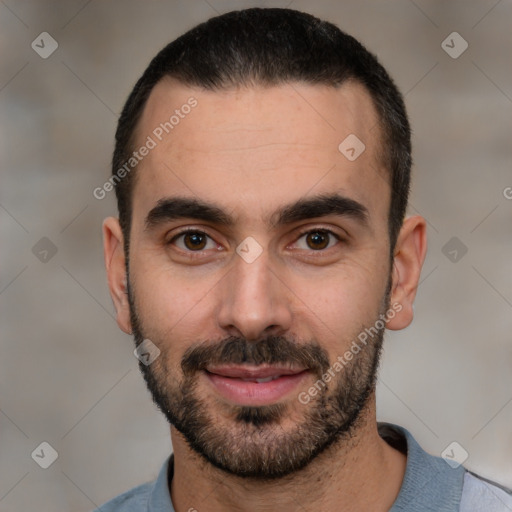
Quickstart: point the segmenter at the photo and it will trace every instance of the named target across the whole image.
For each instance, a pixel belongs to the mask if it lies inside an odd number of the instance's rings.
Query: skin
[[[294,336],[298,340],[316,339],[328,353],[331,362],[346,351],[362,326],[374,322],[390,276],[388,217],[390,198],[388,175],[379,158],[381,136],[373,103],[364,87],[350,82],[337,89],[296,83],[265,88],[260,86],[213,92],[192,88],[165,78],[153,89],[139,124],[138,138],[141,143],[171,113],[193,95],[199,103],[137,166],[130,240],[130,283],[149,339],[167,340],[159,347],[177,376],[180,372],[179,363],[186,349],[201,340],[220,340],[233,334],[253,341],[270,334]],[[210,465],[188,446],[183,436],[171,425],[171,436],[175,457],[174,476],[170,490],[176,512],[184,512],[193,507],[200,511],[296,511],[299,503],[304,510],[388,511],[398,495],[407,459],[378,436],[374,393],[363,411],[352,440],[335,443],[302,470],[278,480],[264,482],[230,475]],[[416,216],[405,219],[394,251],[390,304],[399,303],[402,310],[386,323],[388,329],[404,329],[413,319],[413,304],[426,251],[426,225],[423,218]],[[331,215],[272,228],[266,221],[275,210],[298,199],[335,191],[360,203],[368,209],[367,225],[347,216]],[[230,228],[188,218],[171,221],[145,231],[144,218],[160,199],[175,195],[199,198],[216,204],[237,220]],[[121,330],[131,333],[122,232],[116,217],[104,220],[104,250],[109,286]],[[183,243],[166,244],[184,226],[205,231],[212,239],[199,258],[192,258]],[[333,239],[326,250],[311,250],[299,228],[324,228],[342,236],[344,241]],[[212,415],[228,429],[233,428],[232,420],[217,406],[219,397],[206,380],[200,380],[197,393],[210,402]],[[297,401],[297,392],[309,388],[316,379],[311,375],[303,387],[284,399],[291,412],[280,426],[286,432],[307,407]],[[353,132],[367,147],[353,163],[338,151],[338,144]],[[249,265],[234,250],[249,235],[261,245],[263,253]]]

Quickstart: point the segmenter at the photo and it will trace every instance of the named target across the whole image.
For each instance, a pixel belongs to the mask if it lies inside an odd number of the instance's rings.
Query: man
[[[111,182],[116,188],[119,216],[104,221],[105,258],[109,285],[121,330],[134,334],[142,372],[154,399],[170,423],[173,451],[155,482],[138,487],[102,506],[101,511],[340,511],[512,510],[512,497],[503,489],[424,452],[405,428],[376,422],[375,383],[384,329],[404,329],[413,319],[413,304],[426,251],[426,224],[420,216],[404,218],[409,188],[411,159],[410,130],[401,95],[379,62],[356,41],[332,25],[300,12],[284,9],[251,9],[225,14],[196,27],[166,47],[155,57],[129,96],[118,124]]]

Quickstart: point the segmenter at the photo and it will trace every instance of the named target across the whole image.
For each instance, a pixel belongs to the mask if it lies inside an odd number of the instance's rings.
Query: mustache
[[[199,371],[205,370],[208,365],[236,364],[235,365],[249,364],[257,366],[262,365],[284,364],[302,367],[315,373],[320,377],[326,372],[330,365],[327,353],[321,346],[313,342],[305,344],[300,344],[279,336],[270,336],[256,342],[240,337],[232,336],[214,344],[202,344],[188,349],[182,357],[181,367],[185,375],[190,375]]]

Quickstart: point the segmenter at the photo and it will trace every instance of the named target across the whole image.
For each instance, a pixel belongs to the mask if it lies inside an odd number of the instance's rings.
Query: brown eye
[[[205,248],[206,242],[206,235],[197,232],[195,233],[189,233],[185,234],[183,239],[186,247],[191,250],[200,250]]]
[[[316,250],[321,250],[326,248],[329,244],[330,240],[330,236],[327,232],[321,231],[315,231],[307,234],[306,238],[306,242],[311,249]]]
[[[175,245],[183,251],[194,252],[199,252],[205,249],[210,249],[216,247],[214,242],[205,232],[194,230],[186,230],[176,235],[170,240],[169,244]]]
[[[303,232],[295,244],[297,249],[305,250],[322,251],[330,248],[340,242],[340,237],[331,231],[324,229],[317,229]]]

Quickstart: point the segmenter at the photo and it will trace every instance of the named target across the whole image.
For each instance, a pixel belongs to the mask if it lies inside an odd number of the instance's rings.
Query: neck
[[[342,439],[318,456],[305,468],[289,476],[271,481],[261,481],[234,476],[212,466],[190,448],[181,434],[171,427],[171,435],[174,451],[174,475],[170,488],[173,504],[176,512],[184,512],[192,510],[215,512],[247,511],[254,512],[272,511],[278,509],[283,512],[295,511],[299,508],[322,510],[328,512],[370,510],[377,512],[389,510],[398,495],[405,471],[406,457],[386,443],[378,434],[375,413],[375,395],[362,413],[357,429],[349,439]]]

